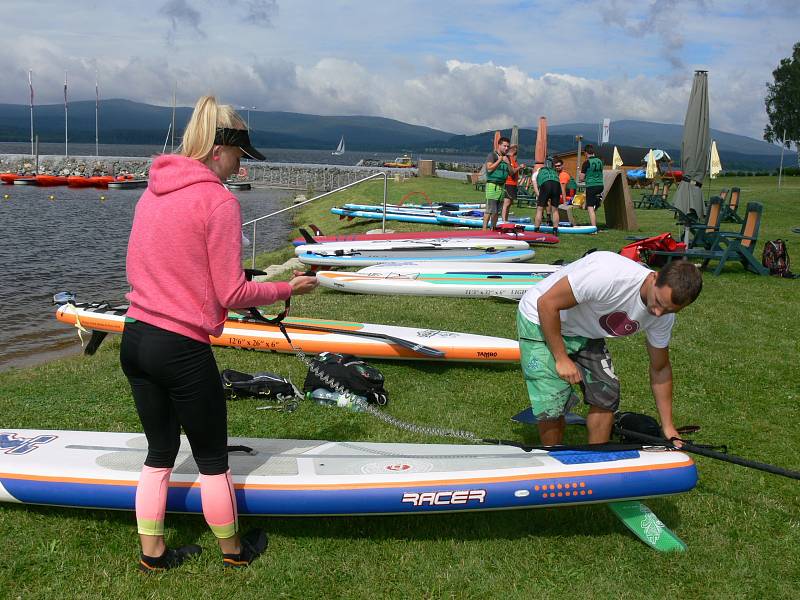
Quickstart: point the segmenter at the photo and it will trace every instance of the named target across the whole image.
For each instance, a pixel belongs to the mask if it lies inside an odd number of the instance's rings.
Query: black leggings
[[[221,380],[210,345],[159,328],[140,321],[125,324],[120,351],[121,366],[130,383],[136,406],[148,443],[148,452],[145,465],[155,468],[173,468],[180,444],[180,432],[181,426],[188,439],[200,473],[207,475],[218,475],[228,471],[227,440],[227,411]]]

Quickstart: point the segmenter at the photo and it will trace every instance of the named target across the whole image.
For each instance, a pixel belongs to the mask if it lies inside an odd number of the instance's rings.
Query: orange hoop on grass
[[[425,192],[421,191],[411,191],[403,196],[400,201],[400,205],[404,204],[406,199],[413,195],[420,195],[424,197],[426,201],[430,204],[431,202],[428,196]]]

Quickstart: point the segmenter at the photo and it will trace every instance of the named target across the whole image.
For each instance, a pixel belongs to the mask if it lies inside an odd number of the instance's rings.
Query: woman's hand
[[[317,287],[318,283],[316,276],[309,276],[305,275],[300,271],[294,271],[295,276],[292,280],[288,281],[292,288],[292,295],[305,294],[312,292]]]

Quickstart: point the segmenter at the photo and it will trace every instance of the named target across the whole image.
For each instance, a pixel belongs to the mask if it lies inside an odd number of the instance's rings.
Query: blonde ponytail
[[[212,152],[217,127],[225,128],[246,129],[246,125],[243,120],[230,105],[218,105],[215,96],[203,96],[197,101],[190,119],[186,127],[178,153],[184,156],[202,161],[206,160]]]

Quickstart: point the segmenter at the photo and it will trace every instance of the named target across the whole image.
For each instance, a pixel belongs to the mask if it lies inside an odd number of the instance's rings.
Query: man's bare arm
[[[565,310],[578,305],[567,277],[563,277],[539,298],[537,305],[541,329],[547,344],[556,362],[556,371],[560,377],[571,384],[578,383],[581,379],[580,373],[576,365],[568,356],[561,334],[560,310]]]

